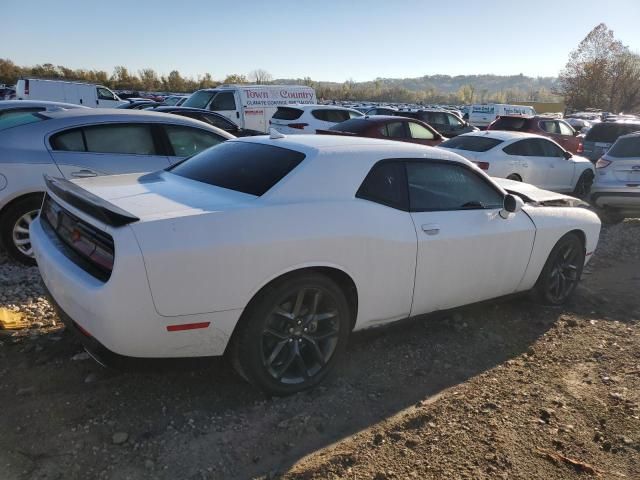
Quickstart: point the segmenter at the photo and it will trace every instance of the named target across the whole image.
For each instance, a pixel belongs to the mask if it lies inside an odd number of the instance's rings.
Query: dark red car
[[[501,130],[525,132],[546,136],[554,140],[565,149],[575,154],[579,154],[583,153],[583,146],[582,139],[577,136],[578,132],[566,122],[558,118],[539,116],[512,116],[507,115],[500,116],[488,126],[487,130]]]
[[[437,145],[447,139],[426,123],[415,119],[405,117],[377,115],[354,118],[339,123],[325,130],[315,130],[319,134],[368,137],[395,140],[415,143],[432,146]]]

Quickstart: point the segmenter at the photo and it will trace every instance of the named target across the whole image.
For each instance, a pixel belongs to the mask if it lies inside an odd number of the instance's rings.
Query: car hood
[[[239,206],[255,200],[255,196],[218,187],[188,179],[165,171],[158,172],[103,176],[74,180],[73,183],[92,194],[136,217],[141,221],[148,221],[208,213]]]
[[[502,178],[493,177],[494,181],[509,193],[517,195],[524,199],[526,203],[544,206],[566,206],[570,207],[587,206],[588,204],[580,199],[554,192],[542,189],[530,184]]]

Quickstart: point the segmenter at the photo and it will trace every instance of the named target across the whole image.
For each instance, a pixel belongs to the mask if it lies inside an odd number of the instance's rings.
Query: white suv
[[[289,106],[279,107],[269,122],[270,125],[278,131],[285,134],[310,134],[315,133],[319,129],[327,129],[336,124],[357,117],[363,117],[362,113],[353,109],[331,105],[291,105]]]

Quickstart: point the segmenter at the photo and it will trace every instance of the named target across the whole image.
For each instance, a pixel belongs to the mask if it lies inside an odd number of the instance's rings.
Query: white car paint
[[[134,174],[76,180],[78,186],[139,218],[136,222],[120,227],[109,226],[50,192],[50,196],[72,214],[112,236],[116,250],[112,276],[103,283],[68,259],[45,231],[41,219],[31,225],[31,237],[44,283],[63,310],[107,348],[124,356],[163,357],[222,355],[244,308],[256,293],[280,275],[307,267],[329,267],[344,272],[353,280],[359,297],[355,330],[444,308],[448,308],[532,288],[554,244],[566,233],[577,229],[585,237],[587,254],[595,249],[601,224],[595,214],[583,208],[547,207],[535,203],[535,189],[529,188],[526,197],[533,201],[510,215],[497,208],[446,212],[408,212],[354,196],[370,169],[380,160],[392,158],[450,162],[470,169],[504,195],[504,189],[461,156],[441,149],[366,138],[309,135],[284,138],[250,137],[230,141],[271,145],[304,153],[307,157],[296,168],[260,197],[216,187],[165,172],[142,176]],[[168,333],[168,325],[211,321],[204,329]],[[423,231],[423,224],[440,228],[436,235]],[[558,194],[540,192],[546,199]]]
[[[121,99],[112,91],[108,88],[102,85],[82,82],[75,82],[60,80],[53,80],[33,78],[27,78],[25,79],[19,79],[16,84],[16,99],[21,100],[41,100],[70,103],[84,106],[92,108],[113,108],[129,103]]]
[[[480,152],[450,147],[451,141],[445,142],[437,147],[460,154],[469,160],[480,165],[491,176],[505,178],[516,175],[524,182],[546,189],[558,192],[573,192],[580,177],[586,171],[590,171],[595,175],[594,165],[586,158],[574,155],[567,159],[564,155],[566,151],[554,141],[546,137],[529,133],[494,130],[490,131],[472,132],[458,136],[452,141],[464,141],[464,137],[476,137],[494,139],[500,143],[486,151]],[[509,147],[519,142],[532,140],[537,139],[557,147],[558,155],[553,157],[545,156],[525,156],[508,154]]]
[[[290,112],[298,112],[297,118],[278,118],[281,107],[274,114],[269,123],[274,129],[281,133],[289,135],[316,133],[316,130],[324,130],[349,119],[364,116],[364,114],[354,109],[333,105],[289,105],[282,107]],[[341,116],[335,121],[326,121],[321,118],[327,115],[334,117]]]

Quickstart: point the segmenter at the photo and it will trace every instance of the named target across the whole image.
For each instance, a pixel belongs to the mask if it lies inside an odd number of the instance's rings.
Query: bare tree
[[[250,72],[248,76],[250,80],[256,84],[266,84],[272,81],[273,78],[271,74],[265,70],[261,69],[257,69]]]

